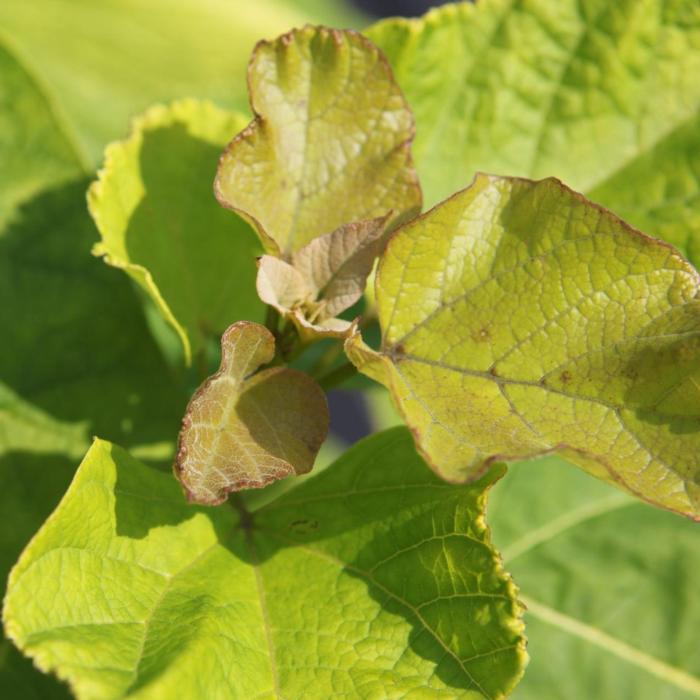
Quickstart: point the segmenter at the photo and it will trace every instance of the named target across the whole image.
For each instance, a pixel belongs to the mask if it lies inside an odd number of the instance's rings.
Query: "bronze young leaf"
[[[180,433],[175,471],[191,501],[214,506],[224,501],[230,492],[248,488],[258,488],[281,478],[310,471],[317,453],[328,431],[329,416],[325,395],[316,382],[306,374],[286,367],[273,367],[256,372],[260,366],[270,362],[274,356],[275,339],[265,327],[250,322],[238,322],[229,327],[222,337],[222,356],[220,369],[198,389],[189,404]]]

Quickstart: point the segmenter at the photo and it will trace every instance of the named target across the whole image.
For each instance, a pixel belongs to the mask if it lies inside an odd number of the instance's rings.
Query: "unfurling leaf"
[[[258,488],[281,478],[310,471],[317,453],[328,431],[329,415],[324,393],[311,377],[294,369],[276,366],[255,373],[260,366],[270,362],[274,356],[274,336],[260,324],[239,322],[229,327],[221,338],[222,356],[220,369],[198,389],[188,406],[179,439],[175,470],[191,501],[212,505],[223,502],[230,492],[247,488]]]
[[[395,212],[392,224],[414,216],[421,208],[421,192],[411,159],[410,146],[414,132],[413,117],[381,51],[358,33],[307,26],[284,35],[273,42],[259,42],[249,65],[249,85],[254,121],[231,142],[221,159],[214,189],[221,204],[242,214],[256,228],[268,252],[286,258],[313,239],[350,222],[365,220]]]
[[[557,451],[596,476],[616,484],[652,503],[700,519],[700,280],[694,268],[671,247],[647,237],[554,179],[535,181],[479,175],[472,185],[397,232],[386,249],[377,274],[377,305],[384,338],[379,353],[372,352],[356,335],[347,342],[348,353],[361,370],[389,386],[424,455],[441,475],[454,482],[478,477],[494,460],[512,460]]]
[[[204,509],[187,505],[169,475],[140,463],[118,446],[96,440],[61,503],[27,547],[11,575],[3,614],[8,635],[42,670],[55,672],[69,683],[77,700],[235,699],[418,698],[493,700],[507,696],[522,675],[527,658],[517,591],[491,543],[484,516],[487,493],[503,470],[496,470],[474,485],[456,486],[443,483],[424,466],[403,427],[370,437],[352,448],[332,466],[257,511],[241,514],[232,508]]]
[[[353,324],[335,317],[360,299],[377,256],[383,251],[388,237],[387,217],[344,225],[329,234],[316,238],[291,256],[291,264],[273,256],[263,256],[259,261],[257,284],[258,293],[262,301],[274,307],[284,316],[294,321],[302,338],[309,339],[321,337],[347,337]]]

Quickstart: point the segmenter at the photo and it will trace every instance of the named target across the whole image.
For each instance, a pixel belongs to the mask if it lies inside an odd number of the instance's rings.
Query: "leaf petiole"
[[[326,391],[340,385],[349,379],[357,373],[357,369],[351,362],[346,362],[335,369],[322,376],[317,379],[317,383]]]
[[[280,319],[280,315],[278,310],[268,304],[267,308],[265,322],[265,326],[276,338],[278,334],[279,323]]]

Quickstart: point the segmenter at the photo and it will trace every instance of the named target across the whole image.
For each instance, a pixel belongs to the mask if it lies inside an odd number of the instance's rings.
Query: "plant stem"
[[[277,337],[279,324],[280,316],[279,312],[273,307],[268,305],[266,314],[265,325],[275,337]]]
[[[356,374],[357,368],[349,362],[346,362],[330,372],[317,379],[318,384],[325,390],[327,391],[341,384]]]
[[[326,372],[327,368],[331,366],[342,352],[343,347],[341,342],[336,342],[329,346],[319,357],[310,369],[309,374],[315,378],[322,375]]]
[[[240,527],[247,532],[252,528],[253,520],[251,512],[247,508],[243,498],[240,493],[233,493],[229,495],[228,502],[240,516]]]

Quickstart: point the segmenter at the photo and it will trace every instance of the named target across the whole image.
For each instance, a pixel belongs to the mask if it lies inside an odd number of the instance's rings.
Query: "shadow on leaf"
[[[212,186],[221,147],[194,137],[182,123],[145,131],[139,159],[139,167],[145,193],[129,221],[125,236],[125,247],[131,262],[145,267],[151,274],[158,289],[176,318],[186,329],[191,339],[199,335],[218,334],[236,320],[262,320],[263,306],[256,293],[256,256],[260,254],[260,246],[251,228],[237,215],[221,207],[214,198]]]
[[[166,366],[147,329],[140,302],[129,280],[119,271],[110,269],[89,253],[98,235],[84,205],[87,181],[81,180],[42,194],[21,208],[0,239],[0,323],[5,330],[5,341],[0,346],[0,378],[18,397],[58,420],[69,423],[86,422],[85,442],[95,435],[129,446],[174,440],[185,397],[177,387],[177,379]]]

